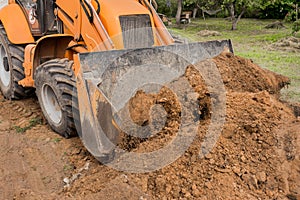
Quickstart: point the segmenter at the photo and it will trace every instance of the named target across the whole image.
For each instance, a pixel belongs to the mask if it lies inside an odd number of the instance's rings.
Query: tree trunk
[[[237,30],[237,25],[241,18],[245,12],[246,11],[246,7],[244,6],[243,6],[242,10],[238,17],[239,18],[234,18],[234,20],[232,22],[232,26],[231,30]]]
[[[230,15],[231,22],[232,21],[236,20],[235,19],[235,12],[234,5],[235,4],[231,3],[228,8]]]
[[[178,4],[176,16],[176,24],[179,25],[180,25],[180,20],[182,9],[182,0],[178,0]]]
[[[237,26],[238,20],[236,19],[235,18],[232,22],[232,26],[231,30],[237,30]]]
[[[198,8],[194,8],[193,11],[193,19],[195,19],[197,14]]]
[[[298,8],[298,3],[296,3],[296,22],[298,19],[298,11],[299,13]]]

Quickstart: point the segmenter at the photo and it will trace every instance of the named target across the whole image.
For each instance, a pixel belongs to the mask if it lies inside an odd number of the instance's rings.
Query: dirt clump
[[[290,107],[293,109],[295,116],[299,118],[300,116],[300,103],[289,103]]]
[[[17,105],[21,108],[20,101],[9,107],[7,101],[0,101],[1,106],[0,128],[4,131],[0,133],[1,160],[0,171],[1,175],[0,194],[5,199],[33,199],[37,198],[50,199],[155,199],[300,199],[300,179],[299,175],[300,165],[300,121],[295,115],[295,110],[285,103],[279,101],[280,89],[290,83],[288,78],[260,68],[250,60],[239,57],[229,53],[223,53],[217,57],[188,67],[184,75],[173,82],[176,87],[176,91],[166,86],[154,94],[139,90],[129,102],[129,107],[131,120],[139,126],[144,127],[148,126],[159,131],[145,139],[126,137],[120,147],[128,151],[135,152],[148,152],[162,148],[173,140],[177,135],[182,123],[185,103],[192,99],[191,105],[198,109],[193,113],[188,113],[187,118],[197,120],[199,126],[195,138],[187,150],[173,163],[153,172],[139,174],[120,172],[101,164],[92,157],[83,146],[78,138],[67,140],[59,138],[43,124],[38,124],[19,136],[8,122],[14,118],[18,121],[18,115],[10,110]],[[225,91],[225,121],[220,134],[210,152],[203,157],[199,156],[202,150],[201,146],[206,138],[213,115],[212,104],[221,100],[211,88],[198,70],[202,66],[208,64],[215,65],[223,80]],[[19,192],[12,190],[5,182],[12,181],[15,187]],[[190,84],[190,89],[194,93],[186,93],[185,83]],[[166,120],[162,125],[158,122],[162,117]],[[71,184],[65,184],[64,180],[72,179]],[[36,104],[33,102],[26,102],[26,106]],[[18,162],[22,163],[26,170],[19,166]],[[21,172],[23,182],[18,181]],[[9,113],[9,120],[4,118]],[[39,109],[33,112],[39,114]],[[4,162],[9,159],[14,159],[9,162]],[[182,92],[184,98],[179,97]],[[11,167],[18,167],[14,171]],[[8,140],[15,142],[16,146]]]
[[[228,91],[243,92],[251,92],[253,93],[261,91],[266,91],[271,94],[279,94],[281,88],[287,86],[290,82],[289,78],[273,72],[266,69],[261,68],[252,61],[253,60],[243,58],[229,53],[224,53],[214,58],[214,62],[215,62],[221,74],[225,86]]]
[[[270,49],[280,50],[290,52],[300,52],[300,38],[294,37],[293,36],[291,37],[284,38],[280,40],[275,43],[271,44]]]
[[[271,23],[264,27],[267,29],[283,29],[287,28],[282,22],[278,21]]]
[[[221,36],[221,33],[217,31],[203,30],[201,32],[200,30],[197,34],[197,35],[202,37],[217,36]]]

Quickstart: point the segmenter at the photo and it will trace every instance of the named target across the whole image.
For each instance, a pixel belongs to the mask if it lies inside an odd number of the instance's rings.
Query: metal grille
[[[149,15],[131,15],[127,16],[120,16],[120,22],[122,30],[123,39],[124,47],[127,49],[131,48],[135,48],[150,47],[154,45],[154,39],[152,30],[151,25],[151,21]]]

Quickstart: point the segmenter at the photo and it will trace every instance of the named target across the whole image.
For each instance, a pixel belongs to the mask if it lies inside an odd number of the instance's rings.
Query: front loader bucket
[[[142,88],[146,90],[152,87],[150,90],[158,90],[161,86],[166,85],[184,74],[187,66],[217,56],[224,51],[233,51],[230,39],[222,41],[214,41],[199,43],[184,44],[146,48],[107,51],[88,53],[83,53],[79,55],[81,67],[77,80],[78,102],[79,103],[81,130],[78,131],[81,138],[85,146],[91,154],[101,161],[113,154],[121,136],[129,133],[134,136],[144,138],[148,138],[149,127],[139,127],[130,120],[130,115],[126,107],[131,97],[133,97],[138,90]]]

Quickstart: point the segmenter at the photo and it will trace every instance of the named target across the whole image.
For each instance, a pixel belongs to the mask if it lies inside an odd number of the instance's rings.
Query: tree
[[[258,17],[261,18],[278,19],[282,19],[289,15],[293,14],[294,9],[293,7],[295,4],[295,0],[271,0],[273,1],[267,0],[262,0],[260,5],[258,9]]]
[[[269,8],[276,6],[280,8],[277,12],[281,12],[280,10],[285,9],[291,5],[291,3],[295,0],[223,0],[223,6],[226,7],[230,14],[230,17],[232,21],[232,25],[231,29],[236,31],[238,23],[242,17],[247,11],[249,12],[257,11],[259,10],[260,12],[268,14],[266,11]]]
[[[170,17],[170,16],[175,17],[178,5],[178,4],[177,0],[156,0],[156,1],[158,5],[158,12],[161,13],[162,13]]]
[[[205,14],[211,15],[215,15],[223,10],[222,6],[223,0],[202,0],[197,2],[197,6],[202,12],[203,19],[205,20]]]
[[[180,24],[180,18],[183,8],[184,7],[189,9],[194,10],[193,17],[195,16],[196,12],[196,10],[200,9],[206,11],[212,11],[219,10],[221,7],[223,0],[157,0],[158,6],[158,11],[164,13],[164,14],[168,14],[172,13],[172,9],[175,5],[176,13],[176,23],[179,24]],[[170,11],[171,9],[171,13]]]
[[[182,10],[182,6],[183,0],[178,0],[178,3],[176,17],[176,24],[179,25],[180,23],[180,19]]]
[[[270,17],[275,18],[280,18],[287,15],[291,17],[296,18],[297,14],[296,9],[291,7],[295,5],[296,0],[157,0],[158,6],[159,11],[173,16],[176,14],[176,23],[180,25],[180,18],[183,8],[187,9],[194,10],[194,15],[197,9],[202,10],[203,17],[205,13],[209,14],[218,12],[222,7],[223,11],[227,10],[232,21],[231,29],[236,30],[238,26],[238,23],[245,14],[249,15],[253,17],[268,18]]]
[[[230,18],[232,22],[232,25],[231,30],[237,30],[237,25],[240,20],[245,13],[247,9],[248,8],[250,7],[253,2],[254,1],[244,0],[224,0],[223,3],[224,6],[226,7],[230,14]]]
[[[214,15],[223,10],[222,7],[223,0],[184,0],[183,3],[183,4],[185,8],[187,7],[192,10],[193,10],[193,18],[195,18],[198,10],[199,8],[202,12],[204,20],[205,19],[204,14],[206,13],[210,15]]]

